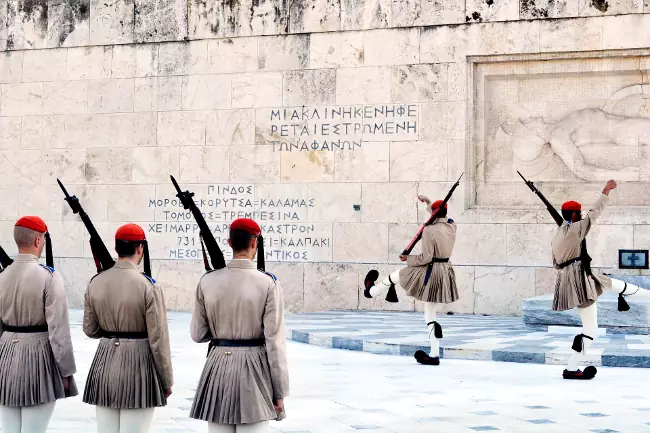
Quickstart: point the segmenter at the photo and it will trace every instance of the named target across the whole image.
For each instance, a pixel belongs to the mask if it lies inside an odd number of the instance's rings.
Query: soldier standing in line
[[[609,192],[617,187],[615,180],[609,180],[604,188],[594,207],[589,210],[584,218],[581,217],[581,204],[574,201],[567,201],[562,206],[561,211],[564,221],[558,229],[552,241],[553,264],[558,271],[554,294],[553,311],[569,310],[578,307],[578,312],[583,326],[582,333],[575,337],[572,347],[574,351],[563,374],[563,379],[592,379],[598,371],[594,366],[588,366],[583,371],[578,367],[595,339],[597,328],[597,300],[604,290],[612,291],[619,294],[619,304],[626,304],[622,297],[636,295],[646,298],[650,297],[650,291],[601,274],[593,274],[588,263],[584,263],[581,244],[609,202]]]
[[[227,267],[206,273],[199,282],[196,295],[196,302],[191,324],[191,336],[194,341],[200,343],[210,341],[209,351],[192,406],[190,417],[208,422],[208,432],[213,433],[259,433],[268,431],[268,420],[280,420],[284,418],[284,399],[288,393],[288,374],[286,358],[283,297],[279,282],[272,274],[259,271],[253,262],[257,249],[262,230],[255,221],[248,219],[238,219],[231,224],[229,244],[233,251],[233,259]]]
[[[457,226],[451,218],[447,218],[447,205],[440,209],[443,201],[439,200],[433,203],[425,196],[418,196],[419,201],[426,203],[428,212],[438,217],[425,228],[422,234],[422,252],[417,255],[401,255],[400,260],[407,263],[407,267],[401,269],[391,274],[375,285],[380,275],[377,270],[370,270],[365,278],[364,296],[368,298],[383,297],[390,292],[394,292],[395,284],[403,287],[407,295],[424,302],[424,314],[429,332],[430,350],[428,356],[424,351],[418,350],[414,355],[418,363],[429,365],[439,365],[440,361],[439,356],[440,351],[439,340],[443,337],[441,325],[436,321],[436,310],[437,304],[454,302],[459,299],[454,270],[449,261],[455,243]],[[389,295],[386,300],[397,302],[396,295]]]
[[[17,220],[14,230],[14,238],[18,248],[18,255],[12,264],[0,272],[0,416],[3,433],[44,433],[50,421],[57,399],[79,395],[73,376],[76,368],[71,339],[66,294],[62,278],[53,268],[39,264],[39,259],[49,238],[45,222],[40,217],[28,216]],[[48,250],[48,262],[51,262],[51,246]]]
[[[85,296],[83,330],[87,337],[101,339],[89,372],[83,397],[85,403],[96,405],[98,433],[143,433],[148,431],[153,417],[155,407],[165,406],[172,391],[173,379],[167,315],[162,291],[151,277],[138,271],[137,267],[144,258],[145,270],[150,269],[147,243],[143,229],[135,224],[126,224],[118,229],[115,236],[115,248],[119,258],[114,266],[93,277],[88,286]]]

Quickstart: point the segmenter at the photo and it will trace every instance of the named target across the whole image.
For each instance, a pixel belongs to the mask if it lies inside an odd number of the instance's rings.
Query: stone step
[[[631,297],[627,297],[626,300],[630,306],[630,310],[626,312],[618,312],[618,295],[609,292],[602,295],[598,301],[598,326],[604,328],[608,334],[650,334],[650,300]],[[540,296],[524,299],[522,319],[526,325],[546,325],[581,326],[581,322],[576,309],[564,311],[552,311],[553,295],[549,294]]]

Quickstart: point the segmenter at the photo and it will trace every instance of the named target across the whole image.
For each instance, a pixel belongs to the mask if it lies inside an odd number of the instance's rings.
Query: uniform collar
[[[229,268],[251,269],[255,269],[255,265],[251,260],[247,259],[232,259],[228,265]]]
[[[117,260],[114,266],[113,267],[121,269],[128,269],[137,270],[137,269],[136,265],[132,262],[127,260]]]
[[[37,257],[31,254],[18,254],[15,258],[16,263],[17,262],[38,262],[39,260]]]

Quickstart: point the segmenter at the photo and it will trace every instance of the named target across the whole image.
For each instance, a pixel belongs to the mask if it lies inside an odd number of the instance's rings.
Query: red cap
[[[116,240],[136,242],[146,240],[145,234],[142,228],[135,224],[130,223],[120,227],[117,231],[115,237]]]
[[[431,209],[436,209],[440,208],[441,205],[443,201],[441,200],[437,200],[431,204]],[[446,210],[448,208],[448,204],[446,202],[445,207]]]
[[[242,230],[254,235],[261,235],[261,228],[254,220],[246,218],[241,218],[232,222],[231,227],[230,225],[230,230]]]
[[[23,227],[40,233],[44,233],[47,232],[47,227],[44,221],[40,217],[34,216],[26,216],[21,218],[16,222],[15,226],[19,227]]]
[[[575,201],[568,201],[564,203],[563,204],[561,208],[562,210],[571,211],[580,211],[581,209],[581,204]]]

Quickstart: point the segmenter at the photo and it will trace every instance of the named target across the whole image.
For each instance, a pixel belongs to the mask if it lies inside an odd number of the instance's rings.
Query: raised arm
[[[585,218],[573,224],[571,230],[578,230],[578,235],[581,240],[585,238],[604,210],[609,203],[609,192],[618,186],[614,180],[609,180],[603,190],[595,205],[587,212]]]
[[[71,377],[76,371],[76,367],[72,342],[71,339],[67,300],[63,280],[58,274],[53,273],[49,283],[46,287],[44,295],[45,307],[45,315],[48,328],[49,339],[56,362],[62,378]]]

